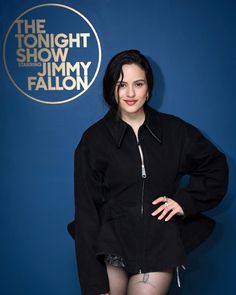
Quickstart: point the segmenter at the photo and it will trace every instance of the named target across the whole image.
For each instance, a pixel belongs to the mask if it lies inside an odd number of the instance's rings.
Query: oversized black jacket
[[[142,177],[141,159],[136,137],[131,127],[122,120],[118,120],[109,112],[99,121],[92,126],[84,133],[75,153],[74,179],[75,189],[75,221],[69,228],[76,242],[76,250],[80,282],[83,295],[96,295],[108,292],[109,286],[106,270],[103,259],[105,254],[119,255],[124,259],[127,272],[134,273],[163,270],[185,263],[185,254],[196,247],[209,236],[214,226],[214,221],[201,213],[214,207],[220,202],[226,192],[228,172],[225,156],[193,126],[174,116],[158,112],[146,105],[145,112],[145,123],[140,127],[138,135],[139,143],[142,149],[146,176]],[[156,208],[151,202],[158,197],[165,195],[177,201],[184,210],[184,218],[175,217],[169,222],[161,221],[150,215]],[[190,175],[189,183],[184,187],[180,188],[180,180],[183,175]]]

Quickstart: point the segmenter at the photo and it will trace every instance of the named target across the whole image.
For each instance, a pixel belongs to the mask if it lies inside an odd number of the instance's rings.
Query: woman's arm
[[[182,157],[180,163],[180,172],[183,176],[186,174],[190,176],[189,183],[186,187],[180,189],[173,198],[182,208],[186,217],[214,208],[223,198],[226,192],[228,183],[228,167],[226,159],[223,153],[218,150],[209,140],[204,137],[198,129],[189,124],[186,124],[185,131],[185,143],[183,147]]]
[[[109,290],[109,286],[105,263],[97,259],[95,251],[95,245],[100,226],[100,221],[95,203],[95,199],[97,200],[102,199],[102,185],[100,175],[95,170],[92,163],[92,156],[90,152],[88,143],[84,137],[83,137],[78,147],[75,152],[74,171],[75,210],[75,234],[76,252],[78,268],[81,289],[83,295],[105,294]]]

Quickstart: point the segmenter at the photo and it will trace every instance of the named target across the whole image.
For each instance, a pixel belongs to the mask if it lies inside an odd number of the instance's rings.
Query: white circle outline
[[[23,94],[29,98],[35,101],[46,104],[61,104],[69,102],[75,99],[80,96],[89,89],[92,84],[96,78],[98,74],[100,68],[101,62],[101,56],[102,58],[100,39],[99,41],[98,35],[95,29],[91,23],[85,16],[75,9],[65,5],[56,3],[45,3],[47,4],[43,4],[31,7],[18,16],[13,22],[9,28],[5,37],[3,45],[3,60],[5,68],[6,71],[11,81],[16,88]],[[12,77],[8,69],[6,59],[6,45],[8,37],[11,31],[13,26],[15,25],[16,21],[26,14],[33,10],[45,6],[55,6],[62,7],[66,9],[70,10],[77,14],[85,20],[92,30],[96,38],[98,47],[98,64],[94,75],[93,78],[89,84],[88,87],[78,94],[68,99],[61,101],[56,101],[52,102],[48,101],[44,101],[33,97],[29,95],[20,88]]]

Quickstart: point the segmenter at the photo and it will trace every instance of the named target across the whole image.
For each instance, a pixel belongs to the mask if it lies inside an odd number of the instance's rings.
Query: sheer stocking
[[[171,271],[161,272],[153,272],[141,274],[134,275],[130,277],[128,285],[128,290],[127,295],[166,295],[168,291],[171,284],[173,273],[172,269]]]
[[[110,291],[109,295],[126,295],[128,282],[128,276],[126,272],[123,268],[110,265],[111,264],[106,264],[109,281],[110,289]]]

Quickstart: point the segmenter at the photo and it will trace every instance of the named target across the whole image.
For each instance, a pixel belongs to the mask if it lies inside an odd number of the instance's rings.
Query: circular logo
[[[101,45],[96,31],[90,21],[78,11],[70,7],[63,5],[54,3],[35,6],[27,10],[17,17],[8,30],[4,41],[3,52],[4,66],[11,81],[19,91],[29,98],[41,103],[50,104],[59,104],[68,102],[77,98],[87,91],[94,81],[99,71],[101,60]]]

